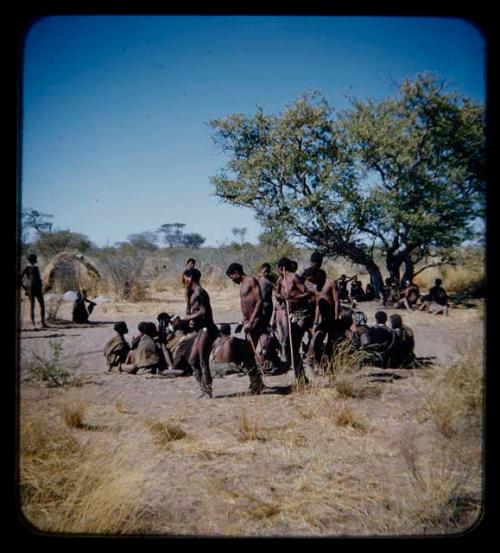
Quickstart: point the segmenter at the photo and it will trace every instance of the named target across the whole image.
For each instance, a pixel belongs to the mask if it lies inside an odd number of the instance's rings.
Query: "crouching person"
[[[125,362],[128,354],[130,350],[130,346],[126,340],[124,335],[128,333],[128,327],[124,321],[121,321],[114,324],[114,328],[116,335],[107,342],[104,348],[104,354],[108,367],[108,371],[112,371],[115,368],[119,369],[120,365]]]
[[[161,359],[154,338],[157,332],[155,323],[141,322],[138,326],[140,336],[133,340],[132,347],[127,356],[126,362],[121,364],[120,371],[132,374],[141,374],[147,372],[155,375],[160,364]]]
[[[390,321],[395,337],[395,339],[387,355],[388,361],[388,366],[392,368],[405,367],[411,365],[415,358],[414,349],[415,343],[414,334],[411,328],[403,324],[402,317],[398,314],[394,314],[390,316]]]

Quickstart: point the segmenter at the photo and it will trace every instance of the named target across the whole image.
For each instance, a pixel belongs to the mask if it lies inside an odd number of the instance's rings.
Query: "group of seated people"
[[[422,295],[417,284],[409,280],[405,281],[402,290],[394,279],[386,278],[383,290],[383,305],[411,310],[416,309],[436,314],[443,314],[448,315],[449,299],[445,290],[442,286],[442,280],[437,278],[433,287],[430,288],[428,294]]]
[[[133,337],[130,344],[125,338],[128,328],[125,321],[114,323],[115,336],[106,344],[104,351],[109,371],[115,369],[120,372],[132,374],[156,374],[164,376],[189,376],[193,374],[189,361],[189,354],[196,335],[189,326],[185,326],[179,316],[160,313],[157,318],[158,324],[143,321],[138,324],[139,335]],[[338,322],[340,332],[333,346],[348,341],[354,351],[364,352],[365,361],[375,366],[396,368],[410,366],[414,359],[414,335],[412,330],[404,324],[399,314],[390,315],[390,327],[386,324],[388,319],[385,311],[378,311],[375,315],[375,325],[369,326],[365,312],[342,308]],[[254,352],[248,341],[231,334],[231,325],[223,322],[219,327],[220,334],[213,344],[210,359],[214,376],[222,376],[233,373],[243,373],[251,367],[256,357],[263,373],[272,375],[283,374],[290,369],[283,357],[280,343],[272,328],[261,336]],[[309,334],[309,341],[304,341],[302,354],[304,361],[319,362],[318,356],[311,349],[313,343]]]
[[[338,294],[340,301],[347,303],[350,301],[355,304],[357,302],[372,301],[376,298],[374,286],[370,283],[367,283],[365,289],[363,289],[363,283],[358,279],[357,275],[350,277],[348,277],[343,273],[337,281]],[[349,291],[347,284],[351,282],[350,289]]]

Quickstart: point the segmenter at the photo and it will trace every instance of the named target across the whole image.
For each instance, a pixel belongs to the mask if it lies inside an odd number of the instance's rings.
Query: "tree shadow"
[[[80,334],[48,334],[50,335],[45,334],[44,335],[34,336],[25,336],[21,339],[38,339],[42,338],[43,339],[69,337],[77,337],[82,335]]]
[[[382,372],[370,373],[364,376],[369,378],[371,382],[380,382],[384,383],[407,378],[406,376],[401,376],[393,372],[385,370],[387,371]]]
[[[293,392],[293,386],[288,385],[286,386],[274,386],[265,388],[261,395],[287,395]],[[243,392],[236,392],[214,396],[214,399],[223,399],[239,397],[257,397],[249,391]]]
[[[73,321],[61,320],[51,320],[47,328],[41,329],[37,329],[37,331],[45,331],[53,329],[77,329],[86,328],[101,327],[110,325],[114,325],[116,321],[90,321],[87,323],[74,323]],[[29,328],[27,329],[21,329],[24,330],[30,330]]]

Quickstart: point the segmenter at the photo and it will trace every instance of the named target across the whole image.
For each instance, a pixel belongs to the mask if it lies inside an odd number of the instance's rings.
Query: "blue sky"
[[[236,112],[253,113],[257,105],[275,114],[306,90],[320,90],[334,107],[346,107],[345,95],[380,99],[395,92],[395,83],[424,71],[432,71],[455,86],[460,93],[485,102],[485,42],[479,31],[465,20],[451,18],[300,16],[59,16],[37,20],[26,35],[24,56],[21,205],[52,214],[54,227],[85,233],[98,247],[125,240],[128,234],[156,230],[162,223],[177,222],[186,223],[185,232],[198,232],[207,238],[206,245],[216,245],[232,238],[232,227],[248,227],[247,239],[255,242],[260,231],[251,211],[222,204],[214,195],[209,180],[225,162],[213,144],[208,121]]]

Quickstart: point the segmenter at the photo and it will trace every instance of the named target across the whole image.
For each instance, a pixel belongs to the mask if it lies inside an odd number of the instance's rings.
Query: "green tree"
[[[168,244],[170,248],[182,246],[182,242],[183,232],[182,230],[185,226],[185,224],[179,223],[162,224],[157,231],[162,236],[164,243]]]
[[[157,243],[158,239],[157,235],[153,232],[146,231],[141,233],[133,234],[127,236],[127,239],[130,244],[139,249],[147,251],[154,251],[158,249]]]
[[[23,243],[27,242],[30,232],[34,230],[36,239],[42,234],[47,232],[51,232],[52,228],[52,222],[48,221],[54,217],[49,214],[42,213],[32,208],[27,208],[22,211],[21,218],[21,223],[22,239]]]
[[[305,95],[286,107],[280,115],[266,115],[259,108],[254,116],[235,114],[211,121],[214,141],[229,158],[226,166],[211,179],[217,196],[231,204],[252,208],[260,221],[273,223],[283,233],[328,255],[341,256],[366,267],[376,288],[382,287],[381,271],[374,254],[381,252],[392,275],[405,262],[407,276],[413,276],[414,264],[428,256],[443,252],[464,239],[475,217],[480,216],[484,189],[484,128],[482,107],[454,94],[445,93],[434,79],[425,75],[404,82],[397,96],[377,103],[354,101],[351,108],[337,115],[321,95],[314,93]]]
[[[185,247],[193,249],[199,249],[203,244],[207,240],[203,236],[197,233],[185,233],[182,237],[182,242]]]
[[[44,232],[40,234],[34,245],[35,250],[42,255],[46,257],[51,257],[64,250],[76,250],[82,253],[86,252],[93,248],[93,244],[87,236],[80,233],[73,232],[69,230],[58,230],[51,232]]]
[[[237,228],[239,227],[234,227],[230,230],[234,236],[239,239],[242,248],[244,244],[244,240],[247,233],[247,228],[245,227]]]
[[[420,268],[418,273],[428,267],[449,263],[453,258],[452,249],[475,235],[474,223],[484,215],[485,187],[485,132],[483,107],[467,98],[461,98],[454,92],[447,92],[443,83],[429,75],[419,75],[415,81],[404,81],[397,96],[378,102],[353,100],[353,108],[344,117],[343,122],[363,171],[372,183],[368,195],[358,202],[365,215],[358,229],[369,236],[383,252],[389,274],[399,280],[401,265],[405,270],[403,279],[414,277],[416,264],[429,258],[433,260]]]

